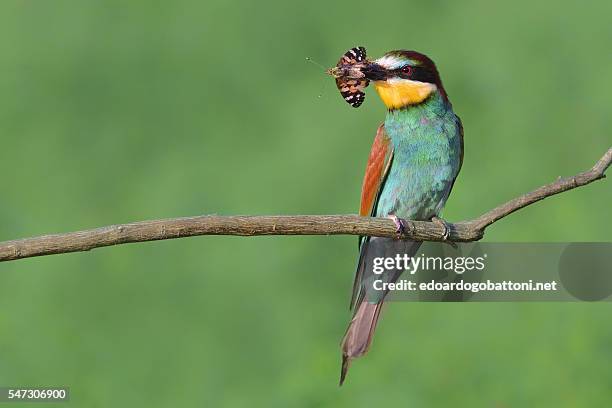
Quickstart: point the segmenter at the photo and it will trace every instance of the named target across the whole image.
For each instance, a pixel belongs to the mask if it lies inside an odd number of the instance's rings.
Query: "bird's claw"
[[[401,239],[405,233],[406,229],[406,225],[405,220],[396,216],[397,215],[390,215],[386,217],[390,219],[394,222],[394,223],[396,227],[396,232],[398,235],[397,239]]]
[[[456,249],[457,248],[457,244],[451,241],[447,241],[450,235],[451,229],[449,224],[443,219],[439,217],[435,216],[431,218],[431,221],[441,226],[444,230],[443,236],[442,237],[442,241],[448,243]]]

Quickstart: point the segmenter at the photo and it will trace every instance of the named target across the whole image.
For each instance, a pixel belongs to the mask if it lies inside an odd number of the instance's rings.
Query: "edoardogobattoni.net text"
[[[483,282],[467,282],[463,281],[453,282],[441,282],[433,280],[426,282],[414,282],[406,279],[395,282],[385,282],[381,280],[375,280],[373,283],[373,288],[378,291],[467,291],[475,293],[482,291],[557,291],[557,282],[553,280],[549,282],[534,282],[530,280],[526,282],[518,282],[508,281],[494,282],[490,280]]]

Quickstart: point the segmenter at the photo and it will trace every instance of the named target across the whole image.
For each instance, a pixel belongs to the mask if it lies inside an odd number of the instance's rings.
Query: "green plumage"
[[[390,139],[394,150],[393,160],[381,190],[374,214],[381,217],[393,215],[403,219],[428,220],[439,214],[445,203],[461,166],[462,158],[462,127],[459,119],[452,110],[451,104],[439,92],[435,92],[425,102],[399,110],[388,111],[384,124],[386,132]],[[354,297],[376,304],[384,300],[385,292],[373,290],[373,281],[394,282],[403,271],[397,270],[378,275],[372,273],[373,258],[382,257],[393,257],[397,254],[406,254],[413,256],[420,246],[420,242],[402,241],[385,238],[366,238],[358,268],[359,283]]]
[[[424,103],[399,110],[389,111],[385,120],[385,129],[392,142],[394,150],[394,158],[381,193],[375,213],[378,216],[396,215],[401,218],[421,220],[426,220],[439,213],[445,203],[461,165],[462,153],[462,144],[461,125],[459,119],[454,113],[450,104],[439,92],[435,92]]]

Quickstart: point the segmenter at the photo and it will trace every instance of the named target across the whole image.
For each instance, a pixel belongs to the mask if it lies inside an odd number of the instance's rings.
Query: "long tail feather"
[[[362,356],[367,352],[370,346],[376,326],[382,305],[382,303],[375,304],[367,302],[367,300],[363,300],[360,304],[353,318],[350,323],[342,342],[342,365],[340,383],[342,385],[346,377],[349,366],[352,359]]]
[[[339,386],[342,386],[345,380],[349,367],[350,367],[351,359],[347,356],[343,354],[342,357],[342,364],[340,377]]]

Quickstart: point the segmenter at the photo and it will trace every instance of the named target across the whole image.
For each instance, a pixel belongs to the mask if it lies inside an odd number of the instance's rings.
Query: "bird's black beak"
[[[374,63],[370,63],[362,68],[361,71],[367,79],[374,81],[378,81],[386,79],[388,75],[387,70],[378,64]]]

